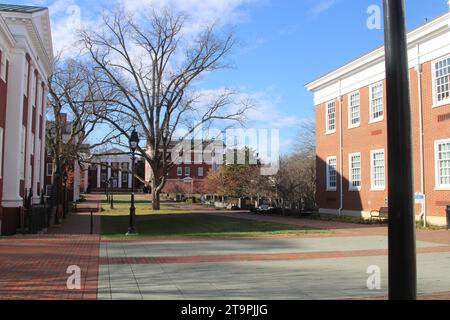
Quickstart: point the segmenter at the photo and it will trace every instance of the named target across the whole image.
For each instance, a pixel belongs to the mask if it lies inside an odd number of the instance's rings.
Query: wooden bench
[[[378,210],[375,210],[371,211],[370,215],[371,217],[371,221],[376,220],[381,221],[385,221],[389,219],[389,208],[387,207],[383,207]]]

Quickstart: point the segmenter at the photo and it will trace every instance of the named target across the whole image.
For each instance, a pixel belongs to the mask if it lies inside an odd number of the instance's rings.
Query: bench
[[[370,215],[371,217],[371,221],[376,220],[381,221],[385,221],[389,219],[389,208],[387,207],[383,207],[378,210],[375,210],[371,211]]]

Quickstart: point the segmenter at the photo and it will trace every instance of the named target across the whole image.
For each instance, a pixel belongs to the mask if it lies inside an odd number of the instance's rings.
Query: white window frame
[[[183,168],[181,167],[177,167],[177,175],[178,177],[182,177],[183,175]]]
[[[443,144],[450,143],[450,138],[446,139],[435,141],[434,151],[435,163],[435,185],[436,185],[435,189],[438,191],[446,191],[450,190],[450,184],[448,185],[442,185],[440,182],[440,164],[438,150],[439,145]]]
[[[198,169],[197,173],[198,177],[204,177],[204,168],[202,167],[198,167]]]
[[[370,152],[371,156],[370,155],[371,167],[371,190],[374,191],[385,191],[386,189],[386,167],[387,169],[386,162],[386,153],[384,149],[376,149],[378,150],[373,150]],[[375,182],[374,171],[375,168],[374,163],[374,155],[381,152],[383,153],[384,167],[384,186],[375,186]]]
[[[4,143],[3,139],[4,135],[4,130],[1,126],[0,129],[0,178],[3,178],[2,173],[3,175],[3,147]]]
[[[376,123],[384,121],[385,115],[384,96],[384,88],[383,81],[380,81],[369,86],[369,106],[370,120],[369,124]],[[383,115],[377,118],[373,118],[373,103],[372,94],[373,88],[377,87],[377,86],[381,85],[381,95],[382,93],[381,99],[382,103]]]
[[[325,109],[326,133],[327,135],[336,133],[337,125],[337,105],[336,100],[332,100],[332,101],[327,102],[325,106],[326,111]],[[331,129],[330,131],[329,119],[330,121],[329,112],[329,106],[332,104],[334,104],[335,109],[334,116],[334,129]]]
[[[29,87],[30,76],[29,74],[31,70],[31,66],[30,62],[26,59],[25,60],[25,66],[24,83],[24,96],[27,97],[28,97],[28,93]]]
[[[358,192],[362,190],[362,155],[359,151],[358,153],[353,153],[349,154],[349,191],[358,191]],[[360,160],[360,165],[359,170],[360,170],[359,174],[360,176],[360,180],[359,178],[360,185],[356,187],[354,186],[353,185],[353,158],[359,156]]]
[[[348,94],[348,128],[351,129],[360,127],[361,123],[361,95],[359,90]],[[357,123],[353,124],[353,117],[352,108],[352,102],[351,98],[356,95],[358,95],[359,103],[359,120]]]
[[[326,191],[329,192],[335,192],[337,191],[338,177],[337,157],[335,156],[331,156],[326,158]],[[330,181],[331,183],[330,176],[330,161],[333,160],[336,162],[336,170],[335,168],[336,176],[336,186],[334,187],[330,186]]]
[[[48,177],[52,177],[53,173],[53,164],[51,163],[47,163],[46,166],[46,176]]]
[[[441,61],[446,60],[450,58],[450,55],[446,55],[448,56],[441,57],[433,61],[432,62],[432,79],[433,99],[433,108],[435,108],[450,104],[450,98],[448,98],[442,101],[438,101],[437,96],[437,87],[436,80],[437,82],[436,73],[436,63],[438,63]]]
[[[185,167],[185,177],[191,177],[191,168],[189,167]]]

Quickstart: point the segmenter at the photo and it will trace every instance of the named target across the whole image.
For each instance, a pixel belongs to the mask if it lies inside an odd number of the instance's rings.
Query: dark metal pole
[[[94,227],[93,229],[94,225],[93,212],[92,210],[90,213],[90,234],[93,235],[94,231]]]
[[[129,227],[127,235],[136,235],[137,233],[136,229],[135,228],[135,210],[136,212],[135,205],[134,184],[135,164],[135,153],[133,150],[132,157],[132,174],[131,195],[131,201],[130,214]]]
[[[413,175],[412,139],[411,118],[411,106],[410,101],[405,16],[404,0],[384,0],[385,28],[386,72],[387,94],[388,153],[389,197],[389,300],[416,300],[417,294],[416,247],[416,235]]]
[[[111,186],[110,201],[110,208],[113,209],[114,209],[114,195],[113,191],[114,193],[113,186],[113,180],[111,180]]]

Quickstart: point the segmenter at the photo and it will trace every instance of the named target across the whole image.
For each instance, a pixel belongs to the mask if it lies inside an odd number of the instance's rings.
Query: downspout
[[[424,174],[424,146],[423,139],[424,141],[423,118],[423,110],[422,87],[422,69],[420,57],[420,44],[416,45],[417,53],[416,70],[418,77],[418,96],[419,118],[419,128],[420,160],[420,173],[421,189],[421,193],[423,196],[425,191]],[[421,208],[420,219],[423,219],[425,228],[427,226],[426,203],[426,196],[421,204]]]
[[[342,215],[344,198],[343,189],[343,136],[342,109],[342,104],[343,106],[342,99],[343,101],[342,94],[341,81],[340,79],[338,83],[339,91],[338,95],[339,103],[339,141],[340,163],[340,170],[339,168],[340,176],[340,199],[339,216],[341,217]]]

